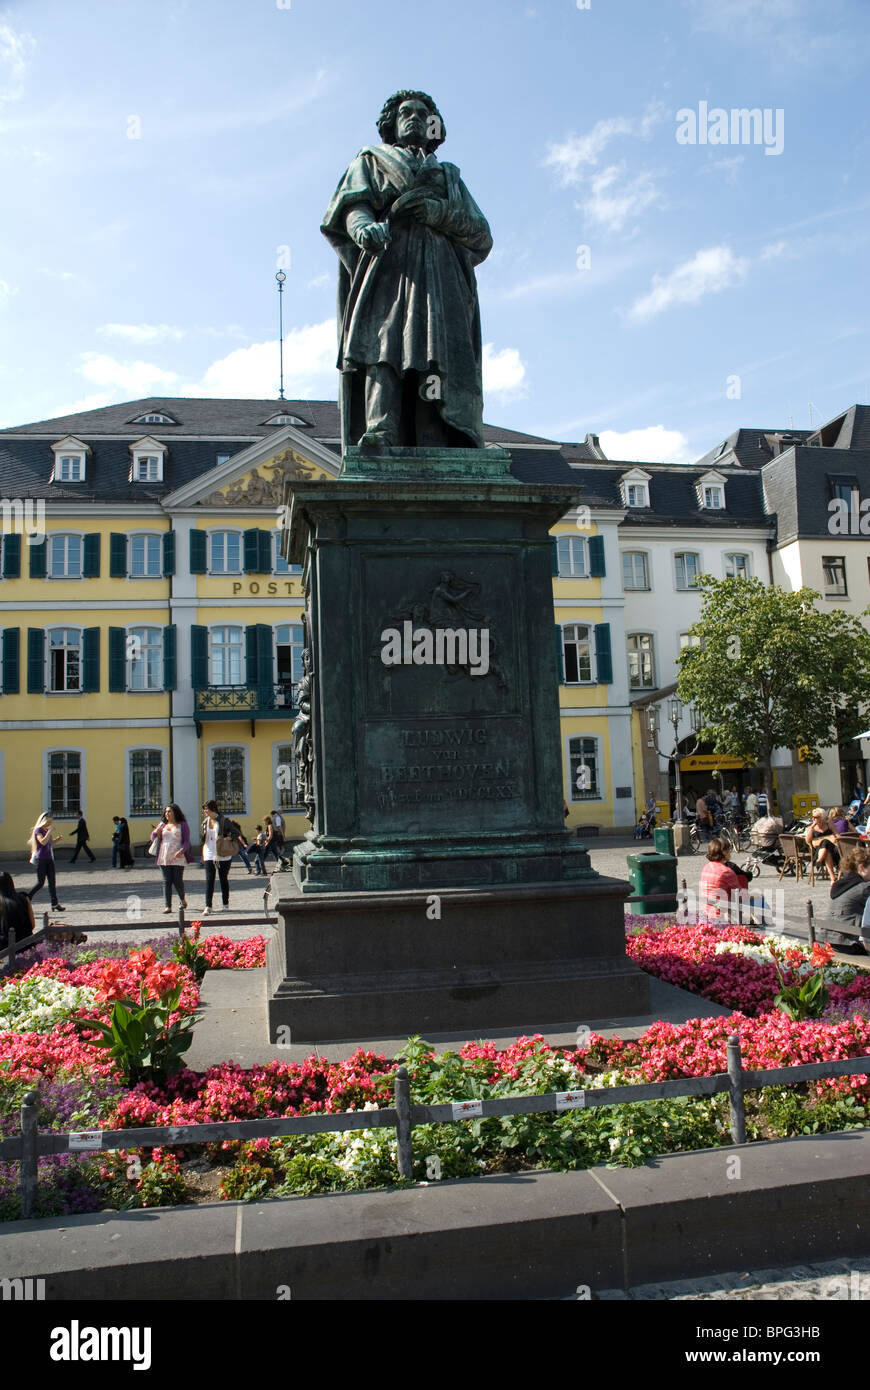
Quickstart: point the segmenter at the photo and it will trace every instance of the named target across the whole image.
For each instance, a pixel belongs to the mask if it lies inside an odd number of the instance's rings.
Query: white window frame
[[[626,634],[626,644],[629,691],[637,691],[654,690],[656,686],[656,636],[653,632],[645,631],[633,631]],[[631,671],[631,647],[632,639],[647,638],[650,644],[649,653],[651,669],[651,679],[649,683],[641,681],[633,682]],[[638,657],[638,670],[640,674],[642,663],[640,649],[636,653]]]
[[[209,626],[208,633],[208,689],[236,689],[245,687],[247,679],[247,653],[245,629],[245,625],[237,623],[223,623]],[[227,650],[235,649],[236,643],[224,643],[218,644],[215,639],[215,634],[219,631],[231,630],[238,630],[241,634],[240,651],[240,665],[241,677],[238,682],[221,681],[217,682],[213,680],[214,662],[214,655],[216,648]],[[222,664],[226,670],[225,660]]]
[[[301,652],[304,648],[304,629],[301,620],[277,624],[273,624],[273,683],[276,689],[279,685],[278,656],[278,648],[279,644],[278,635],[279,628],[287,627],[291,629],[298,628],[303,639],[298,642],[281,643],[280,645],[287,645],[300,648],[299,667],[299,678],[292,682],[294,690],[304,673],[304,667],[302,663]]]
[[[163,568],[162,564],[163,556],[163,542],[162,538],[165,532],[145,530],[129,532],[127,543],[127,558],[126,562],[127,578],[141,580],[163,578]],[[147,559],[147,541],[152,537],[157,539],[157,571],[153,574],[146,572],[142,574],[134,574],[133,563],[133,542],[140,537],[144,537],[146,541],[145,550]]]
[[[177,422],[165,415],[152,413],[138,417],[130,423],[141,424],[158,424],[175,425]]]
[[[555,537],[557,545],[558,578],[581,578],[585,579],[590,577],[588,549],[586,538],[580,535],[560,534]],[[567,563],[563,564],[563,549],[568,552]]]
[[[569,806],[603,802],[605,798],[602,740],[600,735],[578,731],[565,735],[565,757],[564,764],[567,785],[565,799]],[[585,795],[575,796],[575,778],[572,766],[572,741],[581,739],[590,740],[595,746],[593,755],[597,764],[598,780],[598,795]]]
[[[86,756],[86,750],[68,744],[64,744],[43,749],[43,779],[42,810],[50,807],[51,780],[49,768],[51,755],[58,753],[73,753],[78,754],[80,761],[80,801],[76,804],[81,806],[83,815],[87,816],[87,808],[86,799],[87,795]],[[58,819],[65,819],[58,813]]]
[[[90,451],[89,447],[82,441],[73,436],[68,436],[51,446],[53,461],[51,481],[57,483],[68,483],[85,482],[87,478],[87,456]]]
[[[302,575],[302,566],[284,561],[280,548],[284,528],[276,528],[273,532],[273,550],[272,573],[278,575],[285,575],[289,578]],[[279,562],[285,564],[286,568],[279,568]]]
[[[168,784],[168,749],[157,744],[151,743],[125,747],[125,818],[130,819],[153,819],[151,813],[134,812],[132,808],[132,755],[139,752],[161,752],[161,782],[162,804],[157,815],[162,816],[163,808],[170,803],[167,792]]]
[[[83,628],[74,624],[61,623],[52,625],[45,629],[45,639],[43,686],[44,693],[50,695],[79,695],[83,694],[84,666],[83,637]],[[54,690],[51,683],[52,665],[52,652],[60,649],[56,647],[52,648],[51,637],[54,632],[72,632],[78,633],[79,669],[79,687],[75,689]],[[63,651],[69,650],[69,644],[65,642]],[[66,659],[63,666],[66,673]]]
[[[690,592],[696,588],[696,581],[703,571],[700,553],[691,551],[674,551],[673,556],[674,585],[677,592]],[[688,568],[685,563],[686,559],[691,557],[696,561],[695,577],[692,582],[679,583],[679,562],[683,561],[684,581],[688,578]]]
[[[701,637],[697,635],[692,635],[687,631],[679,633],[679,647],[681,652],[689,647],[700,647],[703,645]]]
[[[310,428],[307,422],[297,416],[287,412],[280,412],[263,423],[268,426],[280,426],[284,427],[291,426],[298,428]]]
[[[821,556],[821,564],[824,588],[823,597],[827,599],[849,598],[845,556]],[[842,590],[831,588],[826,573],[826,560],[838,561],[842,568]]]
[[[649,484],[652,476],[642,469],[635,468],[620,477],[620,490],[624,507],[634,510],[650,509],[650,501]]]
[[[622,550],[620,554],[620,563],[621,567],[623,592],[651,592],[651,571],[649,552],[642,550]],[[645,584],[626,586],[625,579],[625,560],[626,556],[641,556],[643,561]]]
[[[220,527],[207,531],[207,575],[220,577],[227,575],[243,573],[244,559],[244,535],[241,529],[229,527]],[[214,562],[214,542],[216,537],[232,535],[238,537],[238,569],[227,568],[215,569]],[[226,543],[223,547],[226,553]]]
[[[725,578],[734,577],[741,577],[737,574],[729,573],[730,567],[729,562],[733,559],[742,559],[745,563],[744,567],[745,577],[750,579],[752,574],[751,563],[751,554],[747,552],[723,552],[723,574]]]
[[[560,623],[562,651],[562,662],[564,674],[564,684],[571,687],[588,686],[597,684],[597,673],[595,663],[594,625],[590,623],[569,621]],[[589,677],[572,680],[568,677],[566,646],[567,642],[581,644],[585,642],[588,646],[589,652]],[[567,630],[572,628],[585,628],[587,634],[586,638],[567,637]],[[580,668],[580,663],[578,657],[578,673]]]
[[[709,510],[724,510],[724,487],[720,484],[713,484],[704,484],[702,490],[702,509]],[[719,500],[711,500],[715,498]]]
[[[46,557],[46,578],[51,579],[70,581],[83,579],[84,555],[84,532],[64,531],[47,532],[44,543],[49,547]],[[79,541],[80,566],[78,574],[56,574],[52,572],[54,549],[54,541],[59,540],[67,541],[73,537]],[[68,544],[64,551],[65,567],[68,567]]]
[[[132,481],[141,482],[147,482],[162,481],[162,457],[156,454],[143,452],[134,454],[133,463],[133,476]],[[145,466],[143,475],[143,465]]]
[[[250,773],[249,746],[243,743],[223,742],[209,745],[207,755],[207,773],[208,795],[206,799],[218,799],[216,794],[214,772],[214,754],[219,749],[241,751],[243,759],[244,799],[244,808],[240,810],[230,811],[218,800],[218,804],[221,812],[235,817],[247,817],[251,816]]]
[[[146,623],[131,625],[125,629],[125,640],[139,632],[147,632],[157,634],[156,639],[149,643],[143,643],[143,647],[147,645],[149,649],[157,651],[157,683],[140,688],[133,685],[133,673],[139,663],[132,658],[125,655],[125,682],[127,693],[136,694],[163,693],[163,680],[164,676],[163,661],[163,628],[157,625]]]

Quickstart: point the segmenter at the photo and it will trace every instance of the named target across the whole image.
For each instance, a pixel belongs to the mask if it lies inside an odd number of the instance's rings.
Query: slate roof
[[[857,404],[850,407],[846,412],[824,425],[815,433],[808,436],[807,442],[814,446],[843,449],[870,449],[870,406]]]
[[[828,509],[832,497],[831,482],[833,478],[849,478],[857,485],[860,498],[870,497],[870,447],[845,451],[836,446],[826,447],[802,445],[774,460],[763,472],[762,479],[767,508],[777,513],[777,540],[780,545],[798,537],[830,539],[832,554],[839,553],[839,545],[851,537],[832,533],[829,529],[831,514]],[[855,539],[861,539],[866,550],[868,537],[859,535]]]
[[[775,457],[773,439],[778,435],[783,439],[783,447],[788,447],[787,440],[804,440],[811,431],[778,428],[761,429],[744,427],[735,431],[697,460],[693,466],[702,470],[732,466],[750,469],[759,469]]]

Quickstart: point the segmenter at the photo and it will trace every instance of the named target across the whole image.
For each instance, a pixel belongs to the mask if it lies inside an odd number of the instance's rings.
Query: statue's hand
[[[384,251],[390,240],[388,227],[384,224],[377,221],[373,221],[355,228],[353,233],[353,237],[357,244],[365,251],[377,255]]]
[[[430,226],[440,226],[445,205],[444,200],[427,193],[423,188],[418,188],[401,195],[392,206],[391,217],[411,214],[416,220]]]

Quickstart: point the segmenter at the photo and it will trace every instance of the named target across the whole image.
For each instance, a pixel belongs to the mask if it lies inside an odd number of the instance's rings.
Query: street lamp
[[[683,806],[678,728],[685,714],[687,714],[695,739],[694,752],[698,745],[697,736],[702,726],[702,720],[697,707],[693,704],[686,708],[680,698],[675,696],[668,700],[667,716],[673,730],[673,750],[669,755],[659,748],[657,737],[660,720],[660,711],[657,705],[647,706],[647,724],[650,737],[649,742],[661,757],[674,761],[676,802],[675,823],[685,824]]]

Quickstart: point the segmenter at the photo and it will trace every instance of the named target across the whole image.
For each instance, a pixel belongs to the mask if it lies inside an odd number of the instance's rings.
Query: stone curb
[[[395,1190],[94,1215],[4,1224],[0,1246],[0,1278],[44,1278],[47,1300],[278,1300],[556,1299],[613,1297],[615,1291],[744,1269],[766,1269],[866,1255],[870,1189],[870,1131],[853,1131],[666,1156],[638,1168],[498,1175]]]

